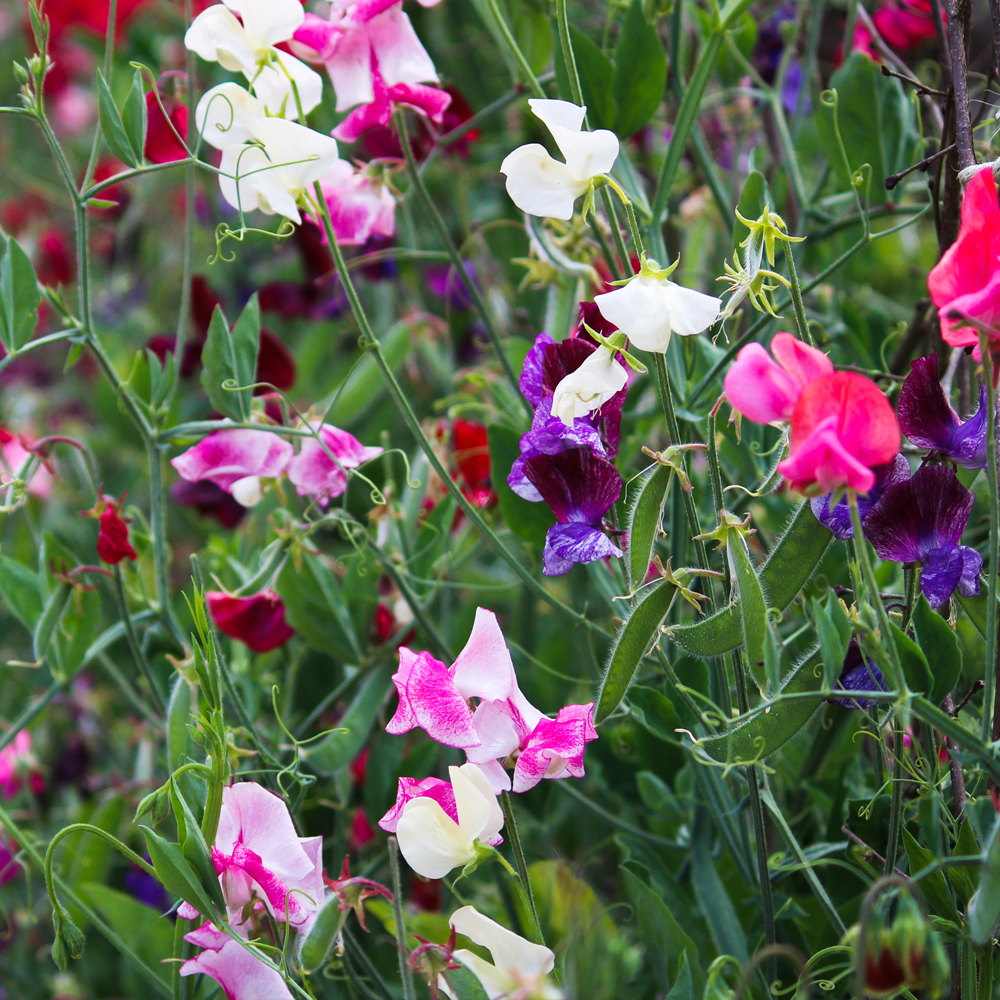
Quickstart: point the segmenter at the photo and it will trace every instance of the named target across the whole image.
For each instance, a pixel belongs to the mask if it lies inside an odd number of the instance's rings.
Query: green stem
[[[990,585],[988,589],[987,618],[985,641],[986,648],[981,738],[988,742],[993,738],[994,706],[996,689],[998,609],[997,585],[1000,577],[1000,521],[996,443],[996,391],[993,378],[994,361],[990,351],[990,339],[982,327],[979,332],[979,343],[984,365],[984,380],[987,392],[987,480],[989,492],[989,541],[988,570]]]
[[[501,804],[505,819],[505,830],[513,852],[517,869],[517,880],[522,890],[522,896],[531,924],[532,939],[537,943],[544,945],[544,941],[532,890],[527,866],[517,827],[510,796],[506,790],[501,795]]]
[[[915,600],[916,586],[916,570],[912,567],[904,567],[904,607],[901,624],[901,628],[905,631],[909,626],[912,615]]]
[[[533,415],[532,406],[520,392],[518,376],[514,371],[486,303],[475,281],[470,277],[446,224],[431,196],[416,165],[405,122],[404,112],[401,107],[396,114],[396,122],[411,181],[447,252],[457,276],[467,291],[483,323],[503,371],[515,393],[522,403],[529,421]]]
[[[893,875],[901,827],[903,770],[902,759],[905,752],[904,739],[904,728],[901,724],[897,712],[893,735],[893,765],[889,831],[883,868],[883,876]]]
[[[634,249],[640,257],[645,253],[644,245],[631,201],[620,186],[611,177],[606,177],[606,183],[618,196],[625,208],[631,231]]]
[[[146,703],[139,693],[110,657],[106,653],[102,653],[97,657],[105,671],[120,689],[125,697],[132,705],[152,726],[161,731],[163,730],[163,722],[157,718],[156,712]]]
[[[206,844],[214,845],[221,813],[223,791],[228,775],[228,769],[224,747],[217,747],[213,749],[211,760],[211,776],[206,780],[207,788],[206,803],[202,819],[201,830]]]
[[[501,11],[497,0],[487,0],[487,4],[507,45],[515,59],[524,77],[534,96],[538,98],[545,98],[546,95],[526,58],[522,52]]]
[[[527,929],[530,940],[537,944],[544,945],[544,940],[529,895],[530,891],[515,870],[499,851],[495,851],[494,855],[511,877],[520,898],[530,926]]]
[[[409,955],[402,903],[402,886],[400,874],[399,851],[396,837],[391,835],[388,839],[388,849],[393,890],[392,906],[395,925],[396,947],[404,1000],[415,1000],[415,995],[412,974],[408,959]]]
[[[168,574],[168,563],[166,537],[167,504],[162,472],[163,453],[153,439],[146,439],[150,473],[150,520],[153,539],[154,571],[160,616],[165,625],[180,645],[184,647],[184,635],[177,622],[173,610]]]
[[[791,297],[797,326],[800,338],[811,346],[816,346],[809,328],[805,312],[802,293],[791,247],[786,244],[784,248],[784,255],[788,265]]]
[[[570,87],[571,100],[578,106],[583,107],[584,101],[570,34],[567,5],[567,0],[556,0],[556,16],[561,47]]]
[[[773,894],[768,866],[766,834],[759,784],[758,769],[753,766],[747,768],[747,780],[753,826],[763,925],[766,945],[773,948],[777,943]],[[767,958],[767,970],[768,982],[774,982],[777,977],[777,957],[772,955]]]
[[[120,617],[124,625],[127,642],[135,660],[148,685],[157,710],[162,714],[165,710],[166,703],[157,679],[138,641],[128,610],[120,565],[115,565],[114,570],[113,581],[114,591]]]
[[[80,330],[76,328],[64,330],[30,341],[18,350],[7,353],[0,361],[0,371],[2,371],[5,367],[25,354],[40,348],[69,339],[80,334]]]

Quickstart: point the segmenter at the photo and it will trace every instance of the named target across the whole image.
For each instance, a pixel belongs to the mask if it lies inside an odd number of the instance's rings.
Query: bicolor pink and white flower
[[[765,424],[790,420],[797,401],[806,385],[818,378],[834,373],[833,364],[824,353],[785,332],[779,332],[772,338],[770,346],[771,356],[759,343],[751,343],[742,348],[724,379],[725,392],[731,406],[748,419],[756,423]]]
[[[469,949],[457,949],[452,954],[452,958],[470,970],[480,983],[490,1000],[562,1000],[564,993],[547,978],[554,966],[555,956],[553,951],[543,945],[535,944],[509,930],[469,905],[461,908],[452,915],[449,922],[453,930],[489,951],[493,959],[491,964]],[[442,975],[437,983],[443,993],[454,1000],[455,996]]]
[[[395,231],[394,220],[396,201],[387,185],[364,169],[356,169],[344,160],[340,160],[321,182],[321,188],[328,205],[334,233],[338,244],[351,246],[364,244],[371,236],[393,237]],[[323,243],[327,242],[324,232]]]
[[[244,507],[254,506],[262,497],[262,479],[276,479],[283,474],[293,457],[294,447],[275,433],[247,428],[216,431],[170,462],[181,476],[190,482],[208,480],[230,493]]]
[[[218,982],[228,1000],[292,1000],[292,996],[281,974],[264,963],[248,949],[224,932],[207,923],[183,936],[184,940],[203,949],[199,954],[185,962],[178,971],[181,976],[206,974]]]
[[[322,79],[317,73],[298,59],[276,48],[277,44],[290,40],[303,21],[304,13],[300,0],[224,0],[203,10],[194,20],[185,35],[185,45],[207,61],[217,61],[228,70],[242,73],[271,116],[293,119],[299,118],[299,102],[305,115],[318,105],[322,97]]]
[[[218,85],[203,95],[196,108],[196,123],[204,140],[222,152],[219,179],[221,194],[231,206],[245,212],[255,210],[284,216],[298,224],[302,222],[298,206],[312,184],[328,175],[340,161],[337,140],[297,123],[268,115],[265,103],[233,82]]]
[[[372,126],[389,124],[395,105],[406,105],[424,114],[439,125],[452,98],[448,93],[425,84],[437,82],[437,71],[402,8],[402,1],[387,3],[382,0],[363,0],[359,3],[333,0],[328,20],[307,13],[291,44],[292,49],[304,59],[325,64],[336,93],[338,113],[355,108],[332,133],[339,139],[351,142]]]
[[[473,863],[480,857],[480,845],[494,847],[503,841],[499,833],[505,821],[488,776],[474,764],[468,763],[459,767],[449,767],[450,784],[435,779],[404,785],[401,779],[396,804],[378,824],[396,834],[401,853],[413,870],[426,878],[441,878],[453,869]]]
[[[495,791],[527,791],[544,778],[581,777],[584,773],[583,758],[586,744],[598,736],[592,720],[593,704],[565,706],[552,721],[531,704],[519,689],[510,655],[494,613],[479,607],[469,641],[450,668],[426,652],[416,653],[403,646],[400,650],[400,668],[393,677],[399,696],[399,704],[385,731],[399,735],[419,726],[440,743],[465,749],[468,759],[485,770]],[[513,779],[502,762],[513,763]]]
[[[318,437],[303,437],[299,453],[288,462],[288,475],[299,496],[315,496],[322,507],[332,499],[344,493],[347,483],[347,471],[358,467],[382,454],[384,449],[378,446],[364,446],[349,433],[329,424],[309,424],[310,428],[317,432]]]
[[[515,148],[502,162],[500,170],[506,177],[506,189],[515,205],[529,215],[571,220],[576,199],[591,189],[594,178],[610,171],[619,153],[619,141],[613,132],[606,130],[582,131],[587,109],[565,101],[545,99],[530,99],[528,103],[533,114],[546,125],[566,162],[557,161],[541,144],[531,143]]]
[[[17,733],[12,741],[0,751],[0,790],[5,798],[12,798],[20,791],[27,779],[33,792],[38,795],[45,790],[45,783],[38,760],[33,751],[31,736],[27,730],[22,729]]]
[[[231,919],[256,895],[275,919],[284,921],[287,912],[289,923],[301,931],[307,931],[324,895],[322,863],[322,837],[298,838],[285,802],[256,782],[240,782],[224,788],[222,806],[212,859],[222,884],[223,893]]]
[[[20,478],[32,456],[26,445],[31,444],[20,435],[14,434],[0,426],[0,487],[8,485],[16,478]],[[28,478],[27,487],[28,493],[42,499],[48,498],[52,492],[54,481],[52,474],[44,464],[39,464],[34,473]]]

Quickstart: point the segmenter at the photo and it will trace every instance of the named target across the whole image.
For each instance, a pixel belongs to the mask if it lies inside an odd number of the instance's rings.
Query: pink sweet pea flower
[[[232,916],[249,902],[254,894],[261,898],[274,919],[283,921],[287,910],[290,924],[306,932],[324,895],[322,864],[322,837],[298,838],[286,805],[280,798],[254,782],[241,782],[224,788],[222,809],[212,859],[220,878],[228,910]]]
[[[283,644],[294,635],[294,630],[286,623],[284,603],[275,591],[269,589],[248,597],[239,597],[221,592],[205,592],[205,598],[212,617],[222,633],[243,642],[254,652],[265,653]]]
[[[214,432],[190,449],[170,461],[181,477],[191,482],[208,480],[230,493],[245,507],[254,506],[262,497],[260,478],[279,478],[292,458],[294,450],[290,443],[272,433],[251,429],[233,429]]]
[[[9,484],[13,478],[20,476],[32,454],[28,449],[32,443],[22,436],[11,433],[0,424],[0,487]],[[44,463],[38,466],[28,482],[28,493],[41,499],[46,499],[51,495],[54,481],[52,474]]]
[[[447,816],[457,823],[458,817],[454,792],[450,783],[434,777],[419,780],[407,777],[399,777],[396,802],[377,824],[391,834],[395,832],[404,807],[411,799],[422,797],[431,798],[439,804]]]
[[[40,771],[40,765],[32,750],[32,741],[28,730],[21,730],[7,746],[0,750],[0,790],[5,798],[12,798],[22,789],[25,776],[28,776],[32,790],[36,795],[45,791],[45,783]]]
[[[812,381],[802,392],[791,416],[791,435],[789,456],[777,468],[789,481],[790,488],[799,492],[825,492],[846,487],[866,494],[876,482],[872,467],[890,462],[900,449],[901,435],[894,412],[883,394],[870,379],[853,372],[835,372]]]
[[[996,184],[990,169],[984,169],[973,175],[966,188],[961,210],[961,224],[958,238],[947,250],[928,276],[928,287],[933,302],[939,312],[942,336],[946,342],[955,347],[978,346],[978,331],[949,316],[954,309],[992,328],[1000,327],[1000,206],[998,202]],[[999,331],[994,339],[1000,339]]]
[[[301,450],[288,462],[288,475],[299,496],[316,496],[320,505],[325,507],[331,499],[344,493],[347,483],[346,470],[353,469],[382,454],[384,449],[380,447],[365,447],[349,433],[329,424],[310,424],[321,440],[314,437],[302,438]]]
[[[753,422],[764,424],[789,420],[802,390],[813,380],[834,373],[833,365],[825,354],[787,333],[782,332],[774,335],[770,347],[773,359],[760,344],[752,343],[741,349],[736,360],[725,376],[724,385],[726,396],[734,409]]]
[[[396,202],[388,187],[363,170],[355,170],[347,161],[341,160],[334,165],[334,170],[321,181],[321,189],[329,207],[333,228],[338,245],[362,245],[372,236],[392,237],[394,233],[394,215]],[[324,245],[328,242],[324,233],[322,241]]]
[[[266,965],[245,947],[207,922],[184,936],[184,940],[205,949],[180,967],[179,974],[184,977],[200,973],[208,975],[218,982],[228,1000],[292,1000],[292,996],[281,974]]]

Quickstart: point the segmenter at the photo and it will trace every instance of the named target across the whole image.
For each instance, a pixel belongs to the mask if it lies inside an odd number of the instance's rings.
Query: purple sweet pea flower
[[[880,558],[893,561],[922,563],[921,589],[934,608],[946,602],[956,588],[963,597],[979,594],[979,575],[983,561],[978,552],[959,543],[973,504],[973,496],[958,480],[953,470],[945,466],[924,466],[909,479],[890,486],[865,517],[864,530]]]
[[[986,387],[981,387],[979,408],[975,415],[963,423],[946,398],[937,376],[937,357],[932,355],[911,362],[911,372],[902,384],[898,401],[898,420],[903,434],[916,446],[935,450],[943,457],[967,469],[981,469],[987,466],[986,443],[986,420],[987,410]]]
[[[838,683],[837,690],[862,693],[861,692],[884,691],[883,676],[879,668],[863,656],[856,638],[852,638],[850,642]],[[854,709],[869,709],[877,703],[873,700],[864,698],[833,698],[830,702]]]
[[[897,454],[891,462],[884,465],[874,467],[875,483],[869,493],[857,497],[859,515],[862,521],[887,488],[895,483],[907,480],[910,476],[909,461],[901,454]],[[810,500],[811,509],[818,521],[830,530],[837,539],[844,540],[854,537],[849,505],[845,495],[836,505],[829,506],[834,493],[830,492]]]
[[[589,562],[610,556],[621,556],[622,552],[601,529],[602,519],[620,496],[622,481],[618,472],[610,462],[586,448],[572,448],[554,455],[537,455],[527,459],[524,466],[525,474],[555,514],[558,523],[549,529],[543,553],[543,573],[551,577],[569,572],[574,563]]]
[[[528,351],[524,361],[521,375],[519,381],[519,387],[522,393],[532,406],[537,406],[545,394],[543,387],[543,360],[547,347],[556,343],[548,333],[542,333],[537,336],[533,345]]]

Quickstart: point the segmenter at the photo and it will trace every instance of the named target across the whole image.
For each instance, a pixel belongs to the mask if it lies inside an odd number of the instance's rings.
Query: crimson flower
[[[178,134],[183,138],[187,133],[188,111],[176,98],[169,95],[161,94],[158,102],[155,91],[150,91],[146,94],[147,116],[147,130],[144,151],[145,158],[152,163],[164,163],[185,159],[187,155],[184,145],[178,140]]]
[[[260,653],[267,652],[283,644],[294,634],[294,630],[286,622],[283,602],[277,593],[269,589],[248,597],[240,597],[220,592],[206,592],[205,596],[209,610],[216,624],[223,633],[244,642],[252,651]]]
[[[127,527],[129,520],[121,516],[121,510],[125,497],[124,493],[118,500],[106,495],[102,495],[93,509],[81,512],[83,516],[99,518],[99,533],[96,547],[99,556],[103,561],[111,565],[116,565],[124,559],[137,560],[137,554],[129,540]]]

